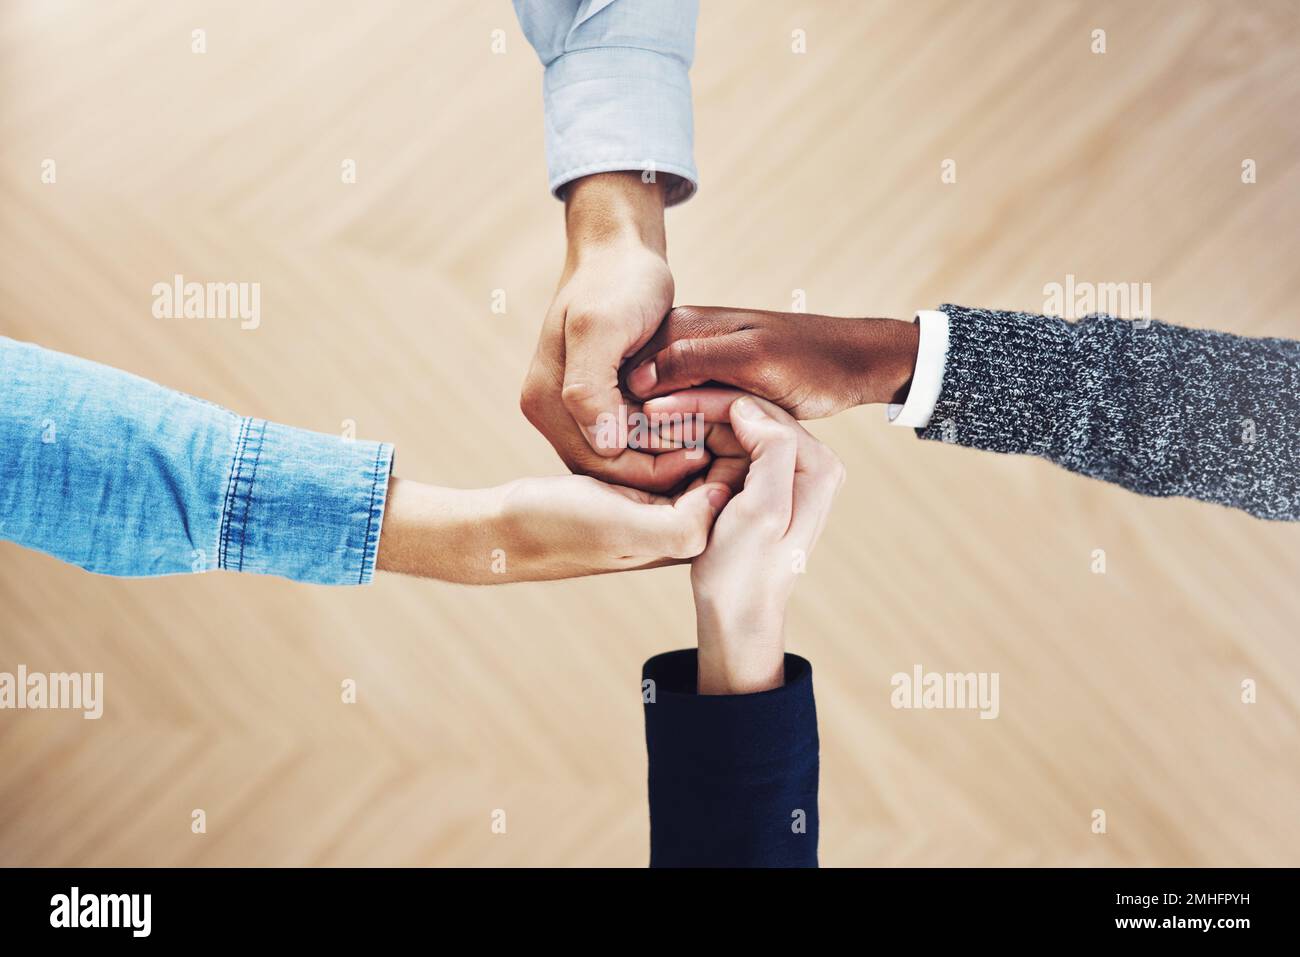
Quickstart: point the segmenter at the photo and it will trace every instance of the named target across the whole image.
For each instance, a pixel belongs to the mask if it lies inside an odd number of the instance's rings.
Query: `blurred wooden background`
[[[559,460],[517,412],[517,394],[562,258],[562,208],[545,192],[539,64],[502,2],[236,3],[9,0],[0,5],[0,333],[113,364],[241,411],[333,433],[354,419],[360,436],[395,441],[398,473],[465,487],[560,470]],[[870,407],[813,426],[845,459],[851,478],[790,613],[790,647],[814,661],[823,744],[822,857],[826,865],[1294,865],[1300,862],[1300,529],[1185,501],[1149,501],[1036,462],[923,443]],[[670,255],[681,301],[786,308],[800,288],[811,312],[899,316],[947,301],[1041,311],[1046,282],[1150,282],[1157,317],[1248,334],[1300,337],[1300,10],[1294,3],[754,2],[707,0],[700,18],[694,79],[700,195],[669,215]],[[645,656],[694,641],[685,569],[481,591],[386,577],[367,589],[326,589],[228,573],[132,583],[100,578],[0,543],[0,669],[104,671],[106,715],[0,711],[0,864],[644,865],[648,846],[639,669]],[[151,286],[174,276],[262,283],[262,328],[151,317]],[[1000,672],[1001,717],[891,709],[889,676],[919,664],[928,670]],[[358,681],[358,704],[340,703],[342,679]],[[1258,704],[1240,703],[1242,679],[1258,681]],[[207,834],[191,834],[192,809],[207,811]],[[1107,811],[1108,833],[1091,833],[1092,809]],[[1241,183],[1242,160],[1257,162],[1258,183]],[[957,183],[940,182],[942,160],[956,160]],[[206,30],[207,53],[191,53],[193,29]],[[1107,53],[1091,53],[1093,29],[1106,30]],[[1095,548],[1106,550],[1107,574],[1090,572]],[[57,183],[41,183],[43,160],[57,161]],[[357,161],[357,183],[341,183],[343,160]],[[507,833],[491,833],[493,810],[507,811]],[[494,289],[506,290],[507,314],[490,311]],[[792,30],[806,31],[807,53],[792,53]]]

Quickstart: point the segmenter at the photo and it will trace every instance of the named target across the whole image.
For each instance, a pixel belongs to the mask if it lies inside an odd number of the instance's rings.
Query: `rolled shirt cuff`
[[[935,310],[922,310],[917,312],[914,320],[920,324],[918,352],[911,384],[906,400],[901,404],[889,404],[885,410],[891,424],[924,429],[929,423],[942,390],[949,342],[949,320],[946,312]]]
[[[218,567],[234,571],[277,575],[303,582],[323,584],[367,584],[373,577],[394,449],[389,443],[353,440],[291,427],[255,418],[241,418],[233,435],[234,453],[224,495],[218,545]]]
[[[642,171],[644,177],[672,174],[675,178],[665,195],[667,206],[683,202],[696,192],[699,177],[693,159],[693,119],[688,65],[675,57],[653,51],[627,47],[598,47],[571,51],[550,62],[544,77],[545,133],[550,190],[559,198],[564,185],[583,176],[612,171]]]

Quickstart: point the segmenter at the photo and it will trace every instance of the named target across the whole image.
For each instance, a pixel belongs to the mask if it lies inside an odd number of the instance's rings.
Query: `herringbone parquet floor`
[[[107,362],[249,413],[334,433],[352,419],[360,436],[396,441],[399,473],[452,485],[485,485],[561,467],[517,411],[517,394],[562,258],[562,209],[545,193],[539,65],[502,2],[4,2],[0,7],[0,333]],[[920,442],[865,408],[813,427],[847,462],[850,483],[790,612],[790,645],[815,663],[823,745],[822,858],[827,865],[1247,865],[1300,863],[1300,530],[1185,501],[1148,501],[1045,465]],[[699,25],[694,87],[701,194],[668,218],[679,301],[787,308],[797,288],[813,312],[902,316],[946,301],[1041,310],[1047,282],[1149,282],[1158,318],[1246,333],[1299,337],[1300,16],[1294,3],[797,2],[706,0]],[[105,672],[105,715],[0,711],[0,864],[643,865],[648,847],[638,667],[647,655],[693,641],[685,569],[485,591],[388,578],[365,590],[328,590],[224,573],[144,582],[109,581],[0,543],[0,667]],[[153,319],[150,288],[174,276],[262,283],[262,327]],[[1000,673],[1001,717],[891,709],[889,676],[914,667]],[[1244,678],[1258,681],[1258,703],[1240,702]],[[358,682],[357,704],[339,701],[344,678]],[[1093,809],[1107,811],[1107,834],[1091,833]],[[357,183],[340,183],[343,160],[357,161]],[[194,808],[206,810],[207,833],[190,833]],[[207,53],[191,53],[192,30],[206,30]],[[792,30],[806,31],[807,53],[791,53]],[[491,833],[493,810],[507,811],[506,834]],[[1107,53],[1090,52],[1096,28],[1107,30]],[[1257,162],[1258,182],[1241,183],[1243,160]],[[41,182],[43,160],[57,161],[57,183]],[[940,182],[943,160],[956,160],[957,182]],[[506,314],[490,311],[494,289],[506,290]],[[1091,572],[1094,549],[1106,550],[1106,574]]]

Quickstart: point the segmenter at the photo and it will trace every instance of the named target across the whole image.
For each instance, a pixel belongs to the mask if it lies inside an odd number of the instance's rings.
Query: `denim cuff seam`
[[[377,443],[372,476],[372,483],[366,533],[363,545],[362,559],[357,582],[360,586],[373,578],[373,556],[376,550],[379,532],[381,523],[376,523],[376,498],[381,478],[381,470],[385,456],[385,443]]]
[[[266,421],[248,417],[243,420],[236,446],[223,509],[221,534],[218,553],[218,568],[242,572],[246,538],[251,508],[252,491],[265,434]],[[231,543],[238,537],[238,557],[232,564],[230,556]]]
[[[239,427],[235,439],[227,479],[227,483],[222,502],[216,557],[218,570],[226,568],[225,556],[228,539],[231,504],[235,480],[247,434],[250,421],[247,417],[241,417]]]

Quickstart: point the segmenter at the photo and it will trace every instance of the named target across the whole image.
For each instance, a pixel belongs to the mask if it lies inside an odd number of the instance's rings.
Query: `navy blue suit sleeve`
[[[690,649],[654,656],[643,667],[643,692],[648,756],[652,867],[817,867],[819,746],[810,662],[798,656],[785,655],[785,686],[756,694],[728,696],[697,695],[697,651]]]

